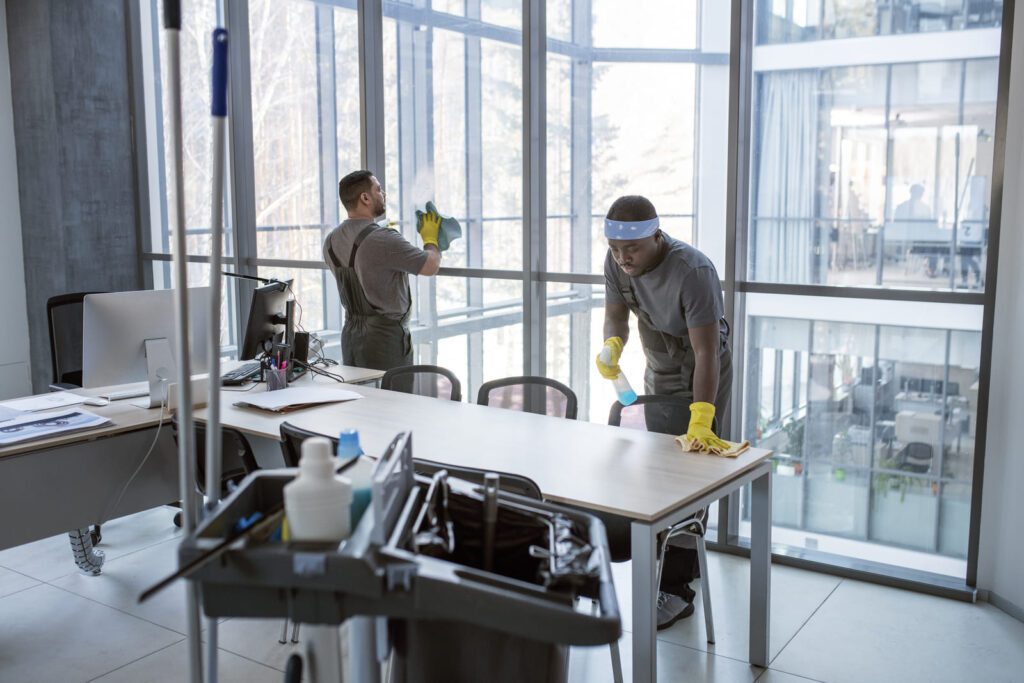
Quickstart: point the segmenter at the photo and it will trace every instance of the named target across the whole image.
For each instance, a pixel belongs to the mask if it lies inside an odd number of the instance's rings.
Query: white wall
[[[0,313],[0,399],[31,394],[29,358],[29,341],[22,243],[22,235],[13,116],[10,66],[6,19],[6,0],[0,0],[0,208]]]
[[[1024,405],[1024,355],[1021,350],[1024,339],[1024,272],[1020,265],[1024,262],[1024,190],[1024,10],[1024,6],[1019,6],[1014,29],[1001,229],[988,426],[979,562],[979,589],[990,591],[993,603],[1024,620],[1024,431],[1020,425],[1021,410]]]

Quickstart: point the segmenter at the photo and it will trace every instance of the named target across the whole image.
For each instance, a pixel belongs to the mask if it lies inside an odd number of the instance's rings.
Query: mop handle
[[[220,499],[222,472],[222,444],[220,388],[221,367],[220,362],[220,342],[222,283],[221,277],[223,224],[224,150],[227,108],[228,36],[226,29],[218,28],[212,32],[212,72],[211,76],[212,152],[210,288],[210,322],[208,332],[208,358],[209,384],[206,438],[206,510],[212,509]]]
[[[181,27],[181,4],[180,0],[165,0],[164,5],[164,28],[168,30],[173,30],[180,31]]]

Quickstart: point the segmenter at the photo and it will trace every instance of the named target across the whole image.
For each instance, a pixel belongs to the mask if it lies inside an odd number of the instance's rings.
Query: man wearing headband
[[[680,397],[688,406],[688,410],[654,404],[644,406],[648,430],[676,435],[684,433],[706,447],[729,448],[716,435],[712,424],[717,414],[719,430],[723,428],[731,391],[731,355],[728,345],[729,327],[724,318],[724,298],[718,274],[711,260],[699,250],[662,232],[654,205],[642,196],[623,196],[615,201],[608,212],[604,228],[609,247],[605,262],[605,294],[604,347],[610,351],[610,364],[603,363],[599,353],[596,366],[603,377],[613,380],[620,372],[618,361],[629,334],[629,312],[637,317],[640,340],[646,359],[644,393]],[[676,596],[683,595],[692,604],[693,592],[686,584],[693,578],[695,553],[675,550],[666,557],[662,577],[663,593],[659,594],[658,621],[659,630],[692,613],[694,608]],[[609,527],[609,539],[615,535]]]

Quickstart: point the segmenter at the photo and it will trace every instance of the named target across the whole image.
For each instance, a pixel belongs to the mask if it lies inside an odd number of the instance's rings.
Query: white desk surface
[[[415,457],[471,467],[521,474],[534,480],[549,499],[601,510],[644,521],[655,521],[680,505],[748,472],[771,454],[769,450],[751,449],[734,459],[683,453],[671,436],[393,392],[348,383],[344,386],[363,395],[363,399],[280,414],[233,406],[243,388],[224,388],[221,397],[221,423],[251,435],[278,441],[281,422],[286,421],[311,431],[333,436],[346,427],[359,429],[363,448],[371,455],[381,454],[399,431],[412,429]],[[152,426],[160,421],[159,409],[142,409],[127,401],[112,402],[105,407],[81,406],[114,422],[111,426],[0,448],[0,459]],[[384,373],[333,365],[333,370],[351,381],[370,381]],[[305,376],[299,382],[338,387],[331,378]],[[206,411],[200,407],[194,416],[205,420]],[[90,394],[102,393],[105,389],[83,390]],[[261,384],[250,391],[264,391]]]
[[[280,414],[233,406],[231,396],[223,396],[221,410],[222,423],[254,436],[278,440],[281,422],[287,421],[299,427],[326,435],[336,435],[341,429],[358,428],[363,449],[370,455],[380,455],[399,431],[412,429],[414,457],[471,467],[521,474],[535,480],[547,498],[651,522],[678,508],[681,502],[692,500],[749,471],[771,454],[769,450],[751,449],[734,459],[683,453],[672,436],[436,399],[360,386],[350,386],[365,398]],[[205,410],[199,410],[195,417],[205,419]]]
[[[68,433],[45,439],[31,441],[0,448],[0,458],[23,454],[69,444],[92,440],[156,425],[160,420],[160,410],[156,408],[141,408],[132,404],[141,399],[128,399],[110,402],[107,406],[80,405],[57,409],[62,410],[76,407],[111,419],[112,424],[96,429]],[[339,365],[328,367],[329,372],[343,376],[347,382],[369,382],[382,378],[384,371]],[[222,390],[222,405],[227,406],[237,399],[236,393],[251,391],[256,392],[266,390],[262,384],[250,384],[239,387],[227,387]],[[76,389],[74,393],[95,396],[112,391],[146,388],[146,383],[140,382],[93,389]],[[321,376],[311,377],[312,373],[308,372],[295,383],[305,385],[310,382],[327,386],[339,386],[334,380]],[[221,371],[226,372],[239,364],[236,360],[224,363]],[[41,411],[41,415],[54,411]]]

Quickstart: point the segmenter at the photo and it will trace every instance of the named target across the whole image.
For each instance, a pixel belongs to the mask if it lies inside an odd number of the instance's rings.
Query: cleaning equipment
[[[360,445],[358,429],[347,429],[340,432],[336,454],[339,461],[346,463],[364,454],[363,450]],[[351,523],[352,529],[356,527],[370,503],[372,495],[372,490],[369,486],[353,487],[353,496],[351,506]]]
[[[632,388],[628,380],[620,368],[619,373],[610,377],[603,371],[602,375],[612,380],[619,401],[624,407],[633,404],[637,398],[637,394]],[[598,357],[599,363],[607,367],[618,367],[618,355],[621,354],[622,342],[617,336],[607,339]],[[618,353],[614,353],[615,342],[618,341]]]
[[[441,218],[441,222],[437,237],[437,244],[439,251],[443,252],[447,250],[455,239],[462,237],[462,231],[461,226],[455,218],[448,216],[440,215],[432,201],[427,201],[425,207],[425,211],[416,210],[417,222],[417,231],[419,232],[422,228],[424,217],[428,214],[436,214]]]
[[[298,541],[340,542],[350,535],[350,507],[352,500],[352,483],[347,478],[335,475],[336,462],[331,456],[330,440],[322,437],[310,437],[303,442],[298,476],[283,489],[290,540]]]

